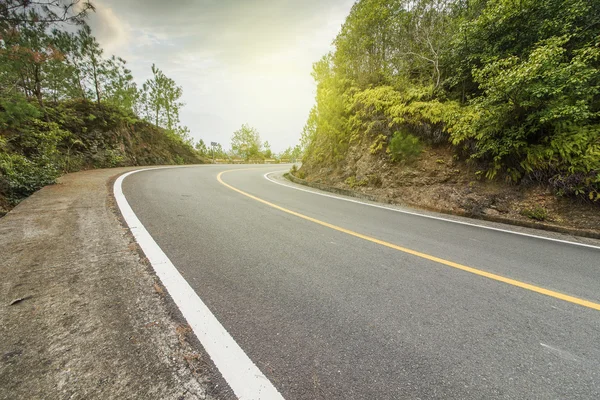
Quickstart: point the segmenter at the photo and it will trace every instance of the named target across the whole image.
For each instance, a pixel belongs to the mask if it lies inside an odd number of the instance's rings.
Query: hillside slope
[[[46,105],[43,113],[36,104],[22,102],[15,104],[3,103],[0,109],[0,216],[22,199],[41,187],[54,182],[61,174],[85,169],[143,165],[203,163],[202,159],[193,148],[179,137],[138,118],[123,109],[107,104],[98,104],[87,101],[70,101]]]
[[[600,228],[600,49],[598,45],[600,2],[574,0],[556,1],[470,1],[466,2],[383,0],[357,0],[333,43],[333,50],[312,66],[316,89],[315,102],[303,131],[304,165],[300,171],[310,180],[324,180],[333,185],[369,191],[421,207],[439,209],[472,215],[497,215]],[[522,26],[527,26],[527,34],[522,34]]]
[[[479,166],[458,159],[453,148],[447,145],[431,146],[425,145],[417,157],[407,162],[394,162],[383,149],[373,154],[372,145],[367,139],[349,146],[345,159],[337,163],[319,163],[312,159],[306,159],[296,176],[310,182],[315,182],[343,189],[348,189],[384,198],[390,202],[425,209],[469,216],[477,218],[496,217],[509,220],[537,222],[564,227],[600,231],[600,204],[571,197],[558,197],[550,185],[526,179],[517,184],[485,179],[479,172]]]

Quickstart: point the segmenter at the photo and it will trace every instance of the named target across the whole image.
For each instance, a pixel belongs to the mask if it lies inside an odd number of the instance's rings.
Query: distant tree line
[[[220,143],[213,147],[208,147],[206,143],[201,139],[195,145],[196,150],[202,155],[206,157],[212,157],[214,153],[215,159],[238,159],[246,161],[253,160],[261,160],[270,159],[292,161],[296,161],[301,159],[303,153],[300,144],[294,147],[290,147],[278,154],[274,154],[268,141],[262,142],[260,135],[257,129],[247,124],[243,124],[240,129],[235,131],[231,139],[231,148],[229,152],[224,151]]]

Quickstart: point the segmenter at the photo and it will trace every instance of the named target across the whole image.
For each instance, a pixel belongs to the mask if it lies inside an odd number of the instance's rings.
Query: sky
[[[183,100],[185,104],[180,114],[182,124],[188,126],[195,141],[201,137],[206,143],[218,142],[228,149],[233,132],[246,123],[258,130],[263,141],[268,141],[273,151],[278,152],[297,144],[310,109],[314,103],[315,85],[311,76],[312,64],[332,49],[331,45],[355,0],[95,0],[96,12],[90,16],[90,26],[108,56],[115,54],[125,59],[139,85],[150,76],[153,63],[183,88]]]

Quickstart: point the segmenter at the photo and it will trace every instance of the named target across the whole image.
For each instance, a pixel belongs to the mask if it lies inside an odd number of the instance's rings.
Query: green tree
[[[182,88],[175,83],[175,81],[168,77],[158,68],[153,63],[152,68],[153,77],[144,83],[142,89],[143,93],[139,98],[144,104],[143,111],[147,120],[172,132],[176,132],[187,129],[179,127],[179,111],[184,104],[179,101],[183,93]]]
[[[151,68],[153,75],[153,77],[147,80],[144,83],[142,87],[143,93],[142,100],[145,104],[144,111],[146,113],[145,118],[150,122],[157,126],[164,126],[164,102],[165,100],[164,89],[167,79],[163,72],[153,64]]]
[[[103,51],[96,39],[92,34],[91,29],[88,24],[84,24],[78,33],[79,55],[83,61],[80,64],[83,79],[90,83],[93,96],[99,105],[103,95],[103,87],[107,78],[107,70],[108,66],[106,61],[103,57]]]
[[[207,147],[203,139],[199,139],[195,146],[195,148],[202,156],[210,155]]]
[[[272,158],[273,154],[271,148],[271,147],[268,141],[265,141],[263,145],[263,153],[265,158],[270,159]]]
[[[292,158],[293,148],[290,146],[283,151],[279,153],[278,158],[284,160],[291,160]]]
[[[451,142],[458,156],[470,158],[489,179],[501,178],[517,182],[524,178],[547,183],[561,193],[593,197],[600,192],[600,56],[598,49],[600,2],[584,0],[360,0],[355,3],[334,42],[334,50],[313,65],[313,74],[317,87],[315,102],[302,133],[301,142],[305,167],[345,164],[349,148],[360,143],[374,155],[397,159],[398,149],[405,149],[411,141],[425,146]]]
[[[55,64],[61,62],[62,56],[54,45],[51,37],[48,33],[49,25],[38,23],[24,23],[16,27],[0,32],[2,36],[0,56],[2,61],[1,66],[3,85],[7,92],[20,92],[28,98],[35,98],[42,109],[46,86],[50,78],[50,72]]]
[[[54,43],[63,56],[63,66],[66,77],[58,77],[59,81],[63,83],[64,98],[79,98],[84,100],[88,98],[88,90],[86,86],[86,78],[84,75],[84,58],[81,52],[81,48],[78,34],[58,29],[53,29],[53,39]]]
[[[181,125],[179,119],[181,88],[154,67],[158,90],[143,92],[138,90],[124,59],[114,56],[107,58],[84,18],[93,8],[89,2],[82,0],[2,0],[0,4],[0,196],[15,202],[46,184],[52,183],[60,173],[79,169],[85,166],[115,166],[130,163],[183,162],[196,160],[189,129]],[[137,119],[131,114],[148,110],[157,114],[156,120],[165,130],[157,128]],[[147,140],[151,143],[146,154],[137,154],[131,143]]]
[[[303,153],[302,149],[300,145],[296,145],[291,152],[291,157],[293,161],[293,162],[297,162],[302,156]]]
[[[231,147],[234,154],[246,160],[256,157],[260,157],[262,146],[260,136],[257,130],[247,124],[243,124],[241,128],[233,133],[231,140]]]
[[[225,159],[229,158],[227,154],[223,149],[221,144],[219,143],[216,144],[218,145],[210,147],[212,152],[213,152],[214,158],[219,159]]]
[[[126,68],[126,61],[119,57],[112,56],[107,62],[106,70],[105,98],[107,102],[125,109],[133,111],[139,95],[137,87],[130,70]]]

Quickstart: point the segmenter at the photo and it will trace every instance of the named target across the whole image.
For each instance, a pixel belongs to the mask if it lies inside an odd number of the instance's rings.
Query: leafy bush
[[[123,154],[120,150],[114,149],[107,149],[104,156],[105,158],[105,165],[108,167],[114,167],[123,166],[125,162],[125,158]]]
[[[58,146],[65,138],[69,137],[69,133],[63,130],[55,123],[41,120],[42,113],[37,107],[21,98],[15,97],[9,102],[4,101],[0,102],[0,125],[2,129],[0,133],[0,178],[5,191],[4,195],[13,203],[29,195],[41,187],[54,182],[61,172],[61,158]]]
[[[351,188],[364,186],[368,184],[369,180],[368,178],[363,178],[359,180],[357,180],[355,176],[351,176],[345,180],[345,183]]]
[[[0,98],[0,129],[7,130],[11,128],[17,127],[24,122],[34,119],[38,119],[42,117],[42,114],[38,107],[26,100],[20,96],[14,96],[6,98]]]
[[[475,99],[470,109],[476,114],[476,118],[469,117],[465,124],[456,125],[452,137],[453,143],[458,145],[467,138],[477,139],[475,150],[471,157],[489,162],[488,178],[493,178],[501,171],[506,170],[512,179],[518,181],[524,174],[543,169],[586,173],[600,167],[600,127],[592,122],[598,116],[594,99],[600,95],[600,73],[596,65],[600,60],[600,49],[588,49],[574,52],[574,56],[569,60],[566,49],[569,37],[555,37],[538,44],[526,60],[513,56],[492,62],[474,72],[475,79],[484,91],[484,95]]]
[[[382,150],[387,140],[387,136],[379,133],[371,145],[369,149],[370,154],[375,154]]]
[[[408,133],[401,131],[396,131],[392,137],[388,146],[388,150],[393,161],[401,161],[408,162],[412,161],[420,155],[422,151],[422,145],[417,137]]]
[[[4,180],[8,190],[7,196],[12,203],[16,203],[22,198],[28,196],[43,186],[54,183],[61,172],[58,167],[47,159],[42,157],[33,159],[29,159],[22,155],[14,154],[0,153],[0,180]]]
[[[520,211],[521,215],[525,216],[532,219],[539,221],[545,221],[548,217],[548,211],[544,207],[538,206],[533,207],[535,208],[527,208]]]
[[[575,196],[595,202],[600,201],[600,173],[592,172],[588,174],[580,173],[576,173],[568,175],[563,175],[557,174],[549,179],[549,184],[559,196]]]

